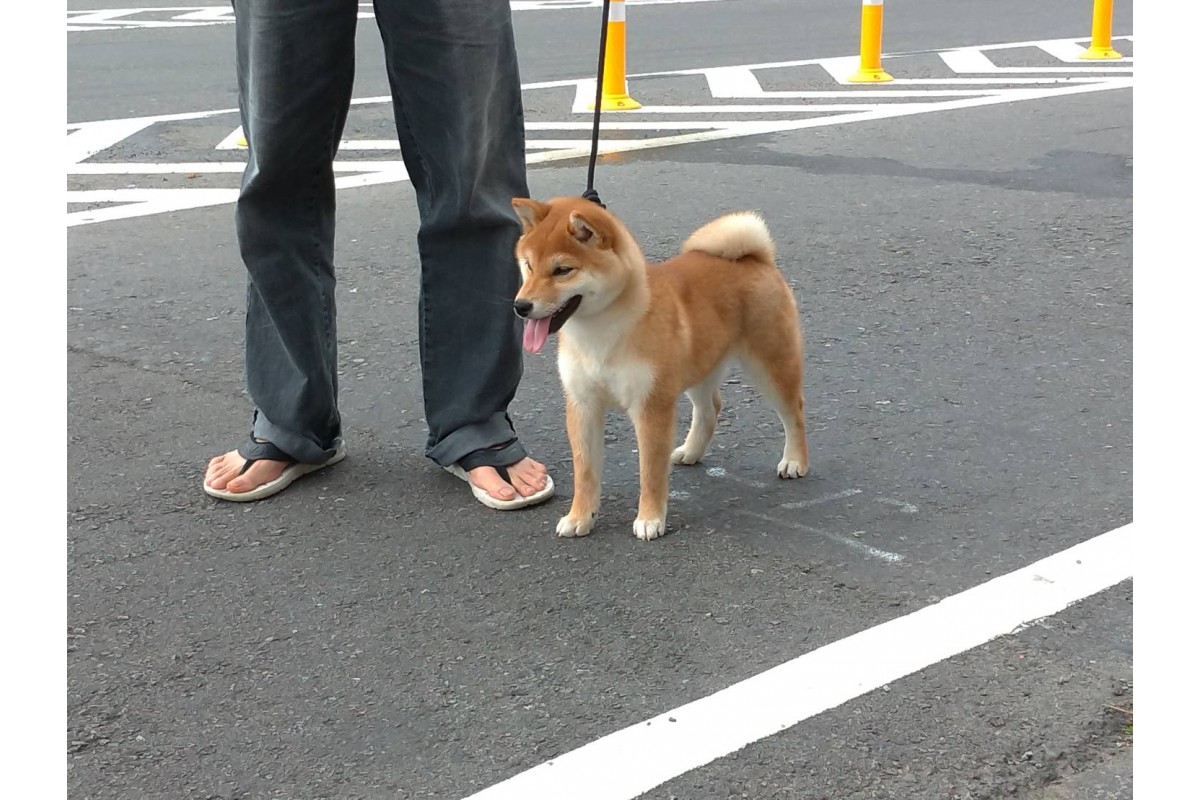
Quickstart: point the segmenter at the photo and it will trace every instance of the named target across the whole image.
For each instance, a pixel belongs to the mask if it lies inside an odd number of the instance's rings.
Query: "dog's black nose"
[[[533,309],[533,304],[531,301],[518,299],[514,301],[513,306],[516,314],[521,317],[527,317]]]

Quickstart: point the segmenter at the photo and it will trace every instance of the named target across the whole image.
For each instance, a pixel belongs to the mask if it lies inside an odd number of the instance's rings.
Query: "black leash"
[[[600,129],[602,94],[602,85],[604,72],[608,25],[610,8],[610,0],[603,1],[602,19],[593,121],[591,148],[587,177],[587,187],[582,197],[596,203],[602,207],[606,208],[594,187],[595,170],[598,152]]]

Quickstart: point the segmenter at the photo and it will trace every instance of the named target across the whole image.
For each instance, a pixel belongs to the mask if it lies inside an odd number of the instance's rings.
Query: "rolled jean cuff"
[[[255,410],[252,432],[254,438],[270,442],[300,463],[311,464],[323,464],[335,455],[337,446],[341,440],[341,436],[336,437],[327,449],[316,440],[290,432],[271,423],[261,411]]]
[[[481,463],[490,466],[508,466],[525,458],[527,453],[516,436],[507,414],[503,412],[497,412],[484,422],[461,427],[426,451],[426,455],[440,466],[447,467],[457,463],[466,456],[477,451],[489,451]]]

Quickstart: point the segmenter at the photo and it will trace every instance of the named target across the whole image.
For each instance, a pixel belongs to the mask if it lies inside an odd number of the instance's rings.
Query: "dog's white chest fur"
[[[648,362],[611,352],[592,352],[586,347],[569,346],[560,348],[558,359],[559,372],[564,388],[570,397],[577,403],[594,402],[599,399],[606,404],[613,404],[627,411],[632,411],[640,408],[653,387],[655,377],[653,367]]]

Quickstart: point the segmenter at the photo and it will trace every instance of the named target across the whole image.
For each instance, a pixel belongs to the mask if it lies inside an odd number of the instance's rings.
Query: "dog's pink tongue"
[[[549,336],[551,321],[551,316],[539,319],[527,319],[525,323],[523,341],[524,348],[529,352],[534,353],[540,352]]]

